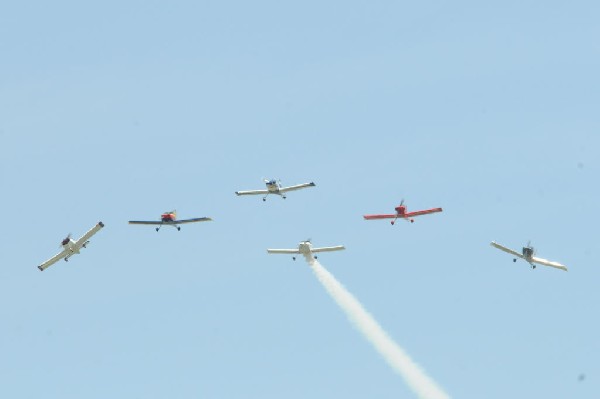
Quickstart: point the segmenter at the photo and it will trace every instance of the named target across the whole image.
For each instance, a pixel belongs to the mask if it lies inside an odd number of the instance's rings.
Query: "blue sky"
[[[411,356],[454,398],[593,398],[600,392],[599,325],[595,312],[599,300],[596,201],[598,197],[600,27],[597,23],[600,7],[594,2],[432,2],[420,4],[405,2],[170,2],[146,1],[87,3],[61,1],[3,4],[0,14],[0,177],[5,191],[0,203],[5,211],[1,266],[0,396],[16,398],[198,398],[413,397],[412,392],[350,324],[303,262],[266,254],[267,247],[293,247],[310,236],[315,245],[345,244],[347,251],[320,256],[321,263],[351,291]],[[61,239],[69,232],[79,236],[101,219],[106,225],[82,254],[40,273],[35,266],[56,253]],[[493,240],[517,249],[530,239],[541,256],[567,264],[569,273],[540,267],[534,270],[487,245]],[[235,190],[262,188],[262,177],[279,178],[285,185],[314,181],[318,186],[289,195],[288,199],[235,197]],[[444,213],[418,219],[414,224],[363,221],[362,214],[392,211],[403,197],[410,209],[444,207]],[[180,217],[212,216],[213,222],[160,231],[126,224],[128,220],[151,218],[176,208]]]

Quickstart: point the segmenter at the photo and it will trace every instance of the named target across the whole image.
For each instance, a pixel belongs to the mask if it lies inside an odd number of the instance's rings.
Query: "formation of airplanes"
[[[61,241],[62,251],[38,266],[39,271],[43,271],[60,260],[68,261],[72,255],[77,254],[90,243],[90,239],[105,225],[100,221],[76,241],[71,238],[71,234]],[[292,255],[292,259],[296,261],[296,255],[303,255],[309,263],[317,259],[316,253],[338,251],[346,249],[343,245],[324,247],[314,247],[309,239],[299,243],[298,248],[290,249],[267,249],[268,254],[285,254]],[[535,249],[529,245],[522,248],[521,253],[492,241],[490,245],[514,256],[513,263],[519,258],[525,260],[534,270],[537,264],[547,266],[567,271],[567,267],[560,263],[541,258],[535,256]],[[264,202],[269,194],[278,195],[285,199],[288,192],[316,186],[314,182],[304,183],[286,187],[282,186],[279,180],[270,179],[264,179],[266,190],[258,190],[236,191],[237,196],[248,195],[263,195]],[[395,208],[396,214],[371,214],[362,216],[366,220],[393,219],[390,224],[394,225],[397,219],[402,219],[413,224],[415,217],[425,215],[442,212],[442,207],[408,212],[403,200]],[[208,217],[201,217],[186,219],[177,219],[177,212],[174,210],[162,213],[159,220],[131,220],[128,224],[137,225],[155,225],[157,233],[164,224],[181,230],[180,224],[203,222],[213,220]]]

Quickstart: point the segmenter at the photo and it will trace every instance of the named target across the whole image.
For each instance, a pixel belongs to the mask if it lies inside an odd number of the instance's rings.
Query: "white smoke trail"
[[[335,300],[358,330],[365,336],[396,372],[400,374],[408,385],[420,398],[429,399],[449,399],[448,395],[416,364],[412,360],[389,336],[353,295],[347,291],[343,285],[317,261],[310,259],[309,264],[319,280],[331,296]]]

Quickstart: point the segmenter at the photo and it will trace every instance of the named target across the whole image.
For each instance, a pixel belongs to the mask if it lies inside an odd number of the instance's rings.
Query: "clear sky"
[[[0,396],[8,398],[413,398],[413,393],[347,320],[303,261],[265,253],[267,248],[294,247],[309,236],[315,245],[346,245],[347,251],[322,255],[318,260],[353,294],[407,353],[454,398],[595,398],[600,396],[600,355],[598,223],[600,128],[600,6],[596,1],[414,2],[391,1],[349,2],[116,1],[84,2],[9,2],[0,5],[0,204],[4,214],[0,269]],[[101,219],[107,225],[81,254],[39,273],[36,266],[59,251],[58,243],[70,232],[79,237]],[[569,272],[541,267],[535,270],[488,245],[492,239],[518,250],[530,239],[540,256],[566,264]],[[235,197],[235,190],[263,188],[262,177],[281,179],[285,185],[314,181],[316,186],[282,198]],[[362,220],[362,214],[391,212],[403,197],[410,210],[442,206],[444,213],[419,218],[412,224]],[[211,216],[215,221],[155,232],[151,227],[127,225],[129,219],[151,219],[176,208],[181,218]]]

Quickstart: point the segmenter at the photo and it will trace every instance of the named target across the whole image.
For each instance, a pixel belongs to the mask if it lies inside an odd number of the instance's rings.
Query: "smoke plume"
[[[449,399],[448,395],[408,356],[402,348],[398,346],[352,294],[347,291],[343,285],[316,260],[312,259],[308,262],[318,279],[354,325],[384,358],[387,362],[406,382],[419,398],[428,399]]]

